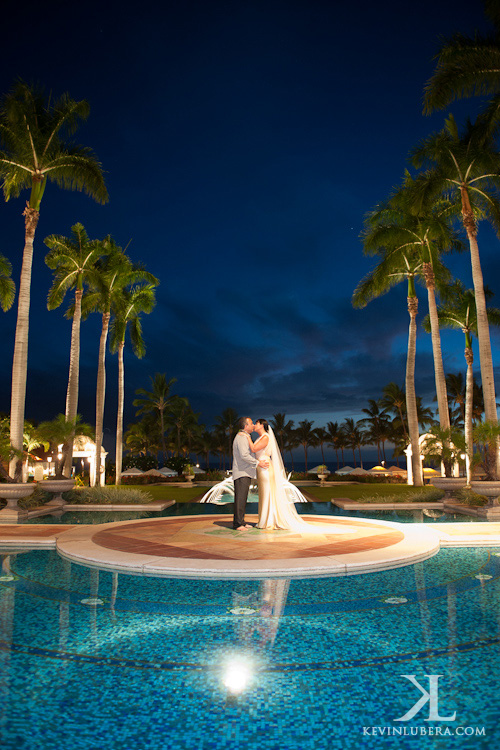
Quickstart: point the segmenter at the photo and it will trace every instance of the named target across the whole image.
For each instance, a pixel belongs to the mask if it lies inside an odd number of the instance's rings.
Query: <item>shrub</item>
[[[476,507],[480,507],[484,506],[488,504],[488,498],[485,496],[472,491],[471,489],[462,488],[455,493],[456,499],[461,503],[468,506]]]
[[[444,495],[443,491],[433,487],[427,487],[414,491],[407,491],[397,495],[377,494],[369,496],[363,496],[358,500],[362,503],[411,503],[436,502],[441,500]]]
[[[146,504],[152,501],[152,496],[148,493],[138,490],[128,488],[107,486],[103,487],[97,486],[91,488],[87,487],[79,489],[74,489],[64,493],[63,497],[68,503],[77,504],[90,504],[94,503],[103,504]]]

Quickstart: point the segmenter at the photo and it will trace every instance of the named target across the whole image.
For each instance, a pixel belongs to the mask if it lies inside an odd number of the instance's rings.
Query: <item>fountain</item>
[[[224,504],[222,497],[224,494],[229,495],[234,497],[234,485],[232,477],[230,476],[211,488],[199,501],[201,503]],[[299,503],[309,502],[306,497],[302,494],[298,488],[289,481],[291,474],[289,474],[285,485],[285,489],[290,502]],[[255,489],[255,484],[249,490]]]

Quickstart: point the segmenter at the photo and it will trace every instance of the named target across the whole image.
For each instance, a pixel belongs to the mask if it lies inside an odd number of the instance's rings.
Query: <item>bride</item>
[[[255,421],[255,431],[259,435],[254,444],[249,434],[248,437],[250,450],[254,453],[258,459],[267,458],[270,466],[266,469],[257,466],[258,493],[259,497],[259,520],[256,528],[271,530],[276,529],[292,530],[306,533],[313,533],[319,530],[316,526],[301,519],[295,508],[294,504],[287,495],[285,486],[286,474],[281,454],[273,431],[265,418]]]

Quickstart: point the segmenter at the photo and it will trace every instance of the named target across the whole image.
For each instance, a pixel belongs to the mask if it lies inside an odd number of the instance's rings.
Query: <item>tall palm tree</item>
[[[98,262],[97,267],[98,272],[94,276],[93,290],[85,297],[82,309],[87,315],[90,311],[102,313],[102,323],[99,350],[96,396],[96,451],[99,456],[102,444],[106,381],[106,371],[105,367],[106,349],[109,327],[112,314],[120,305],[124,289],[142,281],[151,284],[157,284],[157,279],[140,265],[132,263],[128,257],[109,235],[102,243],[105,251],[104,257]],[[96,482],[100,479],[96,475]]]
[[[9,310],[14,302],[15,296],[15,284],[11,277],[12,271],[12,266],[6,257],[0,254],[0,305],[4,311]]]
[[[467,459],[466,464],[467,482],[470,486],[471,474],[471,466],[473,454],[473,397],[474,387],[473,364],[473,335],[477,335],[477,313],[474,292],[470,289],[465,289],[461,281],[455,281],[450,288],[448,296],[438,310],[440,326],[462,331],[465,335],[465,348],[464,353],[467,366],[465,394],[465,408],[463,413],[466,451]],[[488,312],[489,325],[500,325],[500,310],[489,307]],[[427,328],[429,323],[426,317],[423,324]],[[463,378],[457,379],[457,384],[463,383]],[[486,289],[486,296],[491,296],[490,292]]]
[[[352,418],[346,418],[342,424],[342,428],[347,440],[349,447],[352,449],[354,462],[356,468],[356,460],[355,449],[358,449],[359,458],[361,469],[363,465],[361,453],[361,447],[365,442],[365,432],[359,427],[359,423],[354,421]]]
[[[416,486],[423,486],[423,478],[419,447],[419,435],[415,381],[416,329],[416,318],[418,311],[418,300],[415,287],[415,277],[420,273],[421,265],[421,258],[413,247],[406,251],[399,247],[394,250],[388,250],[383,254],[379,263],[358,285],[353,295],[353,306],[358,307],[364,307],[373,299],[385,293],[397,283],[406,280],[408,286],[407,299],[407,305],[410,319],[407,354],[406,377],[406,401],[409,435],[412,451],[412,459],[413,481]]]
[[[381,406],[386,410],[393,413],[397,420],[407,442],[408,442],[408,432],[406,420],[406,395],[404,389],[393,382],[391,382],[383,388],[383,396],[381,400]]]
[[[69,144],[68,137],[73,135],[81,121],[87,120],[90,105],[84,101],[77,102],[65,94],[57,99],[46,97],[44,92],[19,80],[12,90],[4,97],[0,107],[0,174],[5,201],[19,196],[23,190],[30,189],[29,200],[23,213],[25,221],[25,239],[19,293],[12,376],[11,411],[11,444],[17,451],[22,449],[27,374],[29,317],[31,277],[34,238],[39,219],[40,208],[47,182],[54,182],[59,188],[83,191],[99,203],[105,203],[108,199],[101,166],[89,148]],[[19,476],[21,468],[19,459],[15,458],[10,461],[10,476]]]
[[[414,166],[427,168],[427,172],[421,175],[422,190],[432,197],[444,195],[456,201],[469,244],[476,306],[481,376],[485,406],[485,417],[488,422],[497,424],[497,414],[493,365],[484,286],[477,239],[478,221],[486,217],[500,230],[500,210],[498,201],[500,196],[500,156],[490,136],[485,135],[483,128],[468,124],[461,135],[451,115],[446,121],[444,129],[424,140],[413,152]]]
[[[331,422],[331,421],[327,423],[326,428],[328,442],[328,446],[335,450],[336,455],[337,471],[339,468],[339,450],[341,447],[341,440],[342,432],[339,426],[338,422]]]
[[[69,373],[66,400],[65,415],[67,420],[75,420],[78,408],[79,384],[80,332],[82,312],[82,299],[85,289],[95,276],[97,262],[104,252],[102,244],[97,240],[90,240],[82,224],[78,223],[71,227],[71,236],[51,235],[43,240],[50,249],[45,259],[46,264],[55,272],[54,280],[48,295],[47,308],[52,310],[60,306],[69,290],[74,288],[74,301],[67,314],[72,320]],[[74,434],[65,447],[66,459],[64,474],[69,477],[71,473],[72,455]]]
[[[388,413],[383,407],[380,400],[369,399],[369,408],[365,408],[360,411],[368,415],[366,418],[359,420],[358,424],[369,427],[371,436],[377,446],[378,460],[380,464],[380,448],[381,442],[386,440],[384,429],[387,425],[389,417]]]
[[[453,402],[456,406],[460,415],[462,424],[465,424],[466,385],[462,372],[456,373],[448,373],[446,376],[447,386],[447,390]],[[441,306],[440,312],[443,313],[443,306]],[[424,328],[426,323],[424,318]],[[467,349],[467,342],[466,340],[466,351]]]
[[[141,388],[137,389],[136,394],[140,397],[133,400],[133,405],[139,408],[135,415],[153,413],[158,413],[160,420],[161,441],[164,461],[166,460],[165,429],[165,412],[171,401],[172,397],[170,394],[171,387],[178,381],[174,378],[167,380],[165,373],[155,373],[155,377],[150,377],[151,383],[151,392]]]
[[[271,426],[275,433],[282,453],[284,452],[284,446],[285,436],[289,430],[293,429],[293,421],[289,420],[287,421],[285,413],[278,413],[273,415],[273,418],[270,422]]]
[[[216,419],[216,427],[219,427],[225,434],[227,438],[228,454],[230,457],[232,450],[232,443],[238,427],[239,414],[232,408],[228,406]],[[225,462],[225,453],[224,455],[224,464]]]
[[[324,454],[324,444],[329,440],[329,435],[325,428],[320,427],[315,429],[316,443],[320,448],[321,453],[322,457],[322,461],[323,465],[326,465]]]
[[[429,113],[437,109],[443,109],[456,99],[473,96],[492,95],[491,109],[500,105],[500,10],[497,0],[483,0],[485,12],[494,26],[494,31],[486,36],[477,33],[471,38],[458,33],[444,41],[437,57],[436,69],[425,87],[424,102],[424,112]]]
[[[296,431],[293,420],[290,420],[285,427],[285,431],[283,435],[283,448],[284,454],[287,450],[289,452],[291,461],[292,471],[294,471],[294,467],[293,450],[297,448],[300,444],[300,443],[297,437]]]
[[[124,435],[125,443],[128,449],[132,454],[145,456],[149,454],[157,455],[160,449],[160,435],[159,424],[156,415],[152,413],[147,413],[140,422],[130,425]]]
[[[194,425],[198,426],[198,420],[199,414],[194,413],[188,399],[184,397],[174,396],[170,400],[165,415],[165,425],[167,429],[171,429],[174,437],[176,449],[176,455],[180,456],[182,452],[189,452],[189,446],[188,442],[184,445],[185,440],[191,430],[191,440],[193,435],[192,429]]]
[[[149,283],[122,290],[121,296],[116,300],[115,309],[115,316],[111,326],[111,352],[118,351],[118,399],[116,441],[116,454],[115,458],[116,468],[116,485],[121,483],[123,445],[123,419],[125,378],[124,373],[124,352],[126,332],[128,327],[133,351],[138,358],[142,358],[145,353],[145,346],[142,334],[142,329],[140,317],[143,313],[150,314],[155,305],[155,287],[159,283],[157,279],[155,284]]]
[[[317,437],[313,428],[314,421],[305,420],[301,420],[295,431],[296,438],[304,450],[305,460],[305,470],[307,473],[308,467],[308,448],[317,445]]]
[[[447,395],[441,347],[436,298],[436,287],[444,289],[450,280],[450,273],[442,263],[440,257],[443,253],[451,251],[462,251],[465,247],[451,226],[453,215],[453,206],[447,199],[433,200],[428,203],[423,202],[419,183],[407,173],[401,187],[395,190],[388,202],[378,207],[367,216],[364,237],[364,251],[368,254],[379,254],[382,248],[391,248],[394,252],[415,250],[421,258],[420,277],[426,288],[431,326],[430,328],[434,366],[436,392],[441,429],[448,429],[450,425]]]

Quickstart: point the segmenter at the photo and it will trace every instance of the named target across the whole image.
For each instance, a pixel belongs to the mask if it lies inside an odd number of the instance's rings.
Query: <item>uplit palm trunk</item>
[[[34,238],[39,218],[39,211],[28,205],[24,211],[25,223],[25,241],[18,299],[18,311],[12,372],[10,439],[12,447],[17,450],[22,451],[23,447],[23,438],[28,357],[29,312],[30,308],[30,293]],[[9,473],[12,478],[19,480],[22,470],[22,459],[15,457],[10,461]]]
[[[106,381],[105,366],[106,345],[108,333],[110,317],[110,313],[108,312],[103,314],[102,319],[102,328],[100,340],[96,398],[96,471],[95,484],[100,484],[101,470],[101,453],[103,434],[103,423]]]
[[[418,298],[415,296],[408,296],[408,310],[410,317],[406,374],[406,397],[408,424],[411,448],[412,450],[412,464],[413,482],[415,486],[423,486],[422,468],[420,456],[419,435],[419,430],[414,378],[415,368],[416,344],[416,317],[418,310]],[[409,279],[409,286],[413,286],[413,279]]]
[[[438,314],[435,295],[435,282],[433,269],[431,263],[424,263],[423,268],[428,296],[429,317],[430,321],[432,346],[434,365],[435,381],[440,427],[444,429],[450,429],[450,421],[446,382],[444,371],[441,344]]]
[[[472,476],[471,467],[473,452],[473,436],[472,438],[473,424],[472,420],[473,412],[473,353],[470,333],[466,333],[466,339],[465,358],[467,363],[466,386],[465,414],[464,425],[466,452],[466,470],[467,486],[470,486]]]
[[[477,322],[481,376],[485,413],[485,420],[497,424],[497,416],[494,377],[488,319],[487,314],[482,271],[477,240],[477,229],[466,188],[462,188],[462,209],[463,223],[467,233],[470,247],[472,274],[476,304]]]
[[[124,399],[124,360],[123,355],[125,342],[121,341],[118,347],[118,403],[117,418],[116,441],[116,455],[115,459],[116,465],[116,475],[115,479],[116,485],[121,484],[122,463],[123,443],[123,421]]]
[[[78,288],[75,292],[75,307],[72,324],[69,374],[66,401],[66,410],[65,412],[66,420],[71,421],[76,419],[78,407],[79,385],[79,367],[80,345],[81,305],[83,290]],[[73,444],[75,435],[73,432],[68,442],[64,447],[66,455],[63,472],[66,477],[70,477],[71,475],[73,452]]]
[[[477,240],[477,228],[466,188],[462,186],[461,190],[463,223],[469,240],[473,281],[476,305],[477,327],[481,376],[484,405],[485,421],[497,425],[497,413],[494,377],[490,337],[483,278]],[[491,456],[490,465],[493,471],[493,480],[498,476],[498,446],[489,449],[497,454]]]

